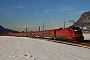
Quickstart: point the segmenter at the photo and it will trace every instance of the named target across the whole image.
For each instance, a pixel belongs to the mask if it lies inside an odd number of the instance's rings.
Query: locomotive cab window
[[[83,33],[82,32],[80,28],[79,27],[75,27],[74,29],[74,33],[79,34]]]

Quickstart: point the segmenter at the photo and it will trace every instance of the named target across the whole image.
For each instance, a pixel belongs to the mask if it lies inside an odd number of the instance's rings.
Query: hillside
[[[81,28],[83,31],[83,33],[90,33],[90,11],[88,12],[84,12],[79,19],[80,20],[78,20],[74,23],[74,27],[75,26],[81,27]]]
[[[0,34],[8,33],[11,32],[15,32],[15,30],[7,29],[9,28],[4,28],[4,27],[0,25]]]

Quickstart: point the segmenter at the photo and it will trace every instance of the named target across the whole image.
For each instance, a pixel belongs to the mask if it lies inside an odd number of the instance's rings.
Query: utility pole
[[[64,24],[64,30],[65,28],[65,21],[63,22]]]
[[[26,28],[26,38],[27,36],[27,26]]]
[[[40,30],[40,25],[39,27],[39,32]]]
[[[42,31],[43,35],[43,39],[44,37],[44,23],[46,22],[43,22],[43,33]]]
[[[46,22],[43,22],[43,32],[44,30],[44,23]]]
[[[68,21],[73,23],[73,25],[71,26],[73,26],[75,22],[73,21],[75,20],[72,20]]]

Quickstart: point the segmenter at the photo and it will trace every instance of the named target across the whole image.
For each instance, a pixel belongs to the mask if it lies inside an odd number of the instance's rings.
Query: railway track
[[[53,40],[47,40],[49,41],[59,43],[70,45],[75,46],[82,47],[90,49],[90,42],[88,42],[90,41],[86,42],[74,43],[66,41]]]
[[[83,41],[79,43],[74,43],[66,41],[57,40],[45,39],[44,40],[52,42],[65,44],[75,46],[82,47],[90,49],[90,41],[86,40]],[[41,40],[43,39],[39,38],[37,38]]]

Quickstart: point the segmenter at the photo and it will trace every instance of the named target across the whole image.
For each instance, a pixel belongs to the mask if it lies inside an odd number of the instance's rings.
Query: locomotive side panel
[[[72,38],[72,34],[67,30],[69,29],[59,29],[57,30],[56,31],[56,38],[63,40],[71,40]]]

